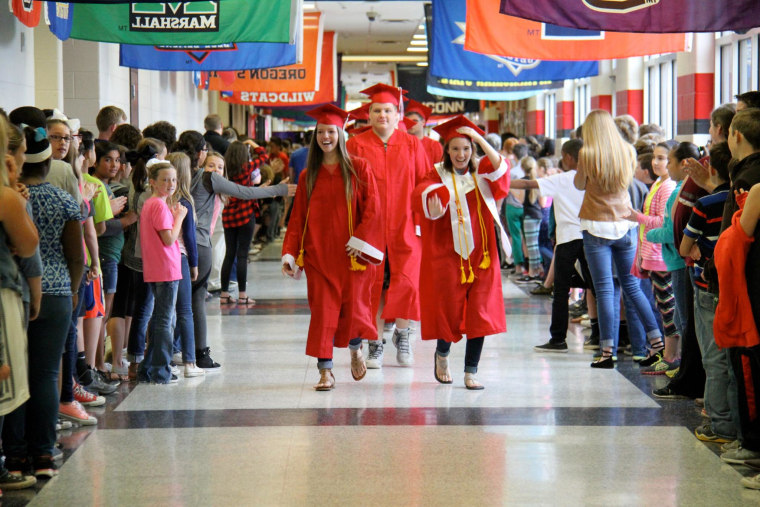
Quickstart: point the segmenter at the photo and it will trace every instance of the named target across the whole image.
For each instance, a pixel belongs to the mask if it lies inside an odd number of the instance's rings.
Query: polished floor
[[[104,408],[91,410],[99,419],[99,426],[63,432],[61,439],[67,457],[57,477],[33,490],[5,493],[5,505],[75,506],[104,505],[508,505],[760,505],[760,493],[742,488],[738,481],[751,470],[726,465],[717,457],[718,446],[697,441],[692,431],[702,420],[692,400],[659,401],[649,394],[666,379],[641,377],[631,360],[623,357],[615,371],[589,369],[590,353],[582,349],[583,331],[574,324],[569,331],[569,354],[536,354],[531,347],[547,339],[550,299],[530,296],[504,276],[508,333],[487,338],[478,376],[487,389],[474,393],[463,388],[463,344],[452,347],[453,385],[439,385],[432,375],[434,343],[414,342],[415,367],[397,367],[394,347],[388,343],[383,370],[370,370],[362,382],[351,380],[347,350],[335,350],[336,390],[316,393],[311,387],[319,380],[315,361],[302,353],[309,320],[304,281],[283,280],[273,254],[249,265],[255,308],[219,308],[218,299],[208,301],[210,341],[214,358],[223,364],[222,371],[204,378],[183,379],[175,386],[122,385]]]

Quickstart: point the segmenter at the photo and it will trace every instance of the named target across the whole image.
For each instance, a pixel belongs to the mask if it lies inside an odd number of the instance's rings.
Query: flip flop
[[[219,301],[220,305],[229,305],[234,304],[234,299],[230,296],[221,296]]]
[[[452,384],[453,380],[443,381],[438,375],[438,358],[445,362],[444,370],[447,372],[449,377],[451,377],[448,366],[448,361],[447,357],[441,357],[437,355],[437,351],[434,354],[434,376],[437,381],[442,384]]]
[[[318,384],[313,387],[317,391],[329,391],[335,388],[335,378],[330,369],[320,369],[320,380]]]
[[[478,382],[473,373],[465,373],[464,383],[467,390],[483,390],[484,386]]]
[[[359,381],[363,379],[366,375],[367,371],[366,364],[362,352],[361,347],[358,351],[358,355],[354,356],[354,351],[351,351],[351,372],[352,376],[355,381]],[[364,369],[363,373],[359,376],[356,376],[354,373],[355,368],[357,368],[361,365]]]
[[[236,301],[238,305],[247,306],[255,306],[256,302],[255,300],[248,297],[244,297],[246,298],[240,298]]]

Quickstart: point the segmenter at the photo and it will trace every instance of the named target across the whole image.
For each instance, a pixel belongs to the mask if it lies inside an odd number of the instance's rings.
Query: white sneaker
[[[177,365],[183,365],[182,354],[181,352],[177,352],[173,354],[172,358],[172,362]]]
[[[180,370],[178,366],[174,366],[170,365],[171,374],[178,377],[180,374]]]
[[[368,341],[369,348],[368,356],[366,362],[366,369],[378,369],[382,368],[383,358],[383,344],[382,340],[372,340]]]
[[[185,363],[184,368],[184,376],[187,378],[196,377],[205,375],[205,370],[201,368],[197,367],[196,363]]]
[[[412,336],[409,328],[402,330],[396,328],[394,331],[392,340],[397,349],[397,361],[400,366],[410,366],[414,364],[413,349],[412,351],[411,342]]]

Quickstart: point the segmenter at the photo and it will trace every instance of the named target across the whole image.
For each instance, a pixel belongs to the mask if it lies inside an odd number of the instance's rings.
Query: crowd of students
[[[362,380],[370,369],[382,368],[385,343],[392,341],[399,366],[414,364],[415,322],[420,321],[420,338],[436,341],[432,376],[443,385],[454,382],[448,360],[451,344],[466,338],[464,386],[474,391],[485,387],[475,378],[485,337],[506,331],[501,269],[512,269],[518,283],[537,283],[534,294],[553,294],[549,340],[535,347],[537,353],[566,352],[571,290],[582,289],[592,332],[583,347],[597,351],[591,368],[614,369],[619,352],[630,355],[645,375],[667,375],[670,383],[652,393],[657,398],[699,398],[707,421],[694,432],[700,440],[723,444],[723,461],[760,467],[760,436],[753,393],[759,384],[756,315],[759,274],[754,240],[760,205],[760,108],[760,92],[747,93],[713,111],[707,148],[665,139],[657,126],[640,126],[631,118],[593,110],[555,158],[553,140],[488,135],[461,115],[437,126],[440,143],[423,135],[430,110],[393,87],[377,85],[365,90],[370,105],[348,113],[330,105],[308,112],[317,122],[307,145],[291,153],[283,140],[255,141],[223,128],[218,115],[208,115],[202,132],[178,132],[169,122],[158,122],[139,132],[118,107],[104,107],[97,116],[97,137],[58,111],[22,106],[0,119],[0,156],[4,160],[0,193],[1,382],[7,394],[0,402],[5,467],[0,470],[0,489],[24,488],[56,473],[56,429],[72,422],[86,426],[98,423],[83,407],[102,405],[124,380],[166,385],[219,370],[208,345],[205,315],[210,281],[220,292],[219,304],[249,306],[247,267],[249,253],[278,238],[284,225],[282,273],[297,279],[305,271],[311,316],[305,352],[318,360],[318,391],[334,390],[333,347],[349,347],[352,378]],[[746,486],[760,489],[760,477],[743,479]],[[232,298],[231,284],[237,282],[238,298]],[[358,120],[345,131],[348,118]]]

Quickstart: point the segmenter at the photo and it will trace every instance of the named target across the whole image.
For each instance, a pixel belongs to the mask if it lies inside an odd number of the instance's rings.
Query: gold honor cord
[[[489,268],[491,264],[488,246],[488,236],[486,227],[481,212],[481,203],[482,197],[479,189],[477,180],[473,174],[473,178],[475,182],[475,190],[477,202],[477,210],[482,239],[483,259],[478,267],[481,269],[485,269]]]
[[[299,253],[295,263],[298,267],[303,268],[304,264],[304,243],[310,212],[310,204],[309,204],[302,234],[300,245]],[[366,266],[358,263],[355,255],[350,255],[350,271],[366,271]],[[348,221],[349,236],[353,237],[353,226],[352,207],[349,199],[347,197]]]

